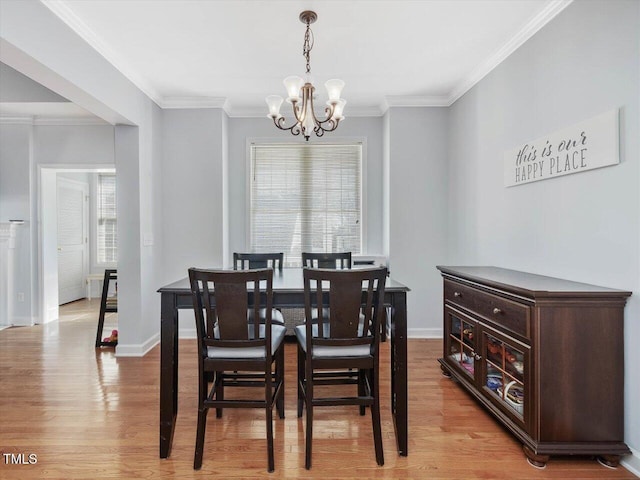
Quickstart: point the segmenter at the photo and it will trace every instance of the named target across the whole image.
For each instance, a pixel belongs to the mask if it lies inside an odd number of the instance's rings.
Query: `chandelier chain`
[[[314,41],[313,33],[310,27],[309,21],[307,21],[307,26],[304,39],[303,51],[303,55],[306,60],[306,74],[310,73],[310,52],[313,47]]]

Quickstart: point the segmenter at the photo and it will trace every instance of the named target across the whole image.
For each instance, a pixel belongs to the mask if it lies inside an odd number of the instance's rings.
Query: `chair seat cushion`
[[[224,359],[255,359],[264,358],[266,354],[265,348],[261,346],[253,347],[220,347],[211,346],[207,347],[207,358]],[[272,353],[276,351],[280,346],[285,338],[286,328],[282,325],[271,325],[272,349]],[[259,325],[259,334],[260,338],[265,338],[265,324]],[[254,329],[252,324],[248,326],[249,337],[252,338]],[[215,335],[218,335],[216,330]]]
[[[313,356],[320,358],[343,357],[359,357],[369,356],[371,352],[370,345],[333,346],[316,346],[313,347]],[[306,338],[307,334],[305,325],[303,324],[295,327],[295,335],[302,349],[306,352]],[[312,334],[314,337],[318,335],[318,325],[314,324],[312,327]],[[325,336],[328,336],[329,328],[329,324],[324,324]]]
[[[283,315],[281,311],[274,308],[272,311],[272,323],[284,325],[285,321]],[[264,323],[266,318],[266,308],[261,308],[259,311],[259,316],[262,323]],[[254,309],[248,309],[248,319],[251,323],[253,321],[254,313]]]

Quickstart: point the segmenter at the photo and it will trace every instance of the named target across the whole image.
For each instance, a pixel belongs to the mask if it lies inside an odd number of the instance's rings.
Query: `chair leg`
[[[224,400],[224,372],[215,372],[215,396],[216,400]],[[216,408],[216,418],[221,418],[223,413],[223,408]]]
[[[312,453],[313,413],[313,393],[314,395],[313,387],[313,372],[311,369],[310,365],[305,365],[305,386],[304,391],[306,414],[306,425],[305,448],[305,468],[310,470],[312,463],[311,459]]]
[[[305,380],[305,361],[306,357],[304,352],[299,344],[297,347],[297,363],[298,371],[297,392],[298,396],[297,407],[297,415],[299,419],[302,415],[303,405],[304,399],[304,395],[303,384]]]
[[[370,372],[372,393],[373,399],[373,404],[371,408],[373,428],[375,452],[377,464],[383,467],[384,463],[384,458],[382,441],[379,396],[379,386],[377,370],[371,370]]]
[[[276,363],[276,389],[279,385],[279,390],[278,397],[276,400],[276,407],[278,411],[279,416],[280,420],[285,418],[285,408],[284,410],[285,396],[284,369],[285,368],[284,345],[281,345],[279,350],[277,354]]]
[[[193,468],[196,470],[200,469],[202,465],[203,455],[204,440],[206,427],[206,419],[208,408],[201,407],[198,411],[197,431],[196,438],[196,444],[194,458],[194,464]]]
[[[102,342],[102,338],[104,326],[105,315],[104,302],[103,303],[102,301],[99,315],[99,319],[98,323],[95,343],[95,347],[98,348],[101,346]]]
[[[273,429],[273,406],[270,399],[267,401],[266,416],[267,445],[268,459],[268,471],[269,473],[273,472],[275,468],[274,463],[274,452]],[[268,390],[267,394],[270,398],[272,393]]]
[[[358,374],[358,396],[362,397],[366,395],[366,385],[365,387],[366,379],[365,377],[366,373],[363,369],[359,369]],[[359,408],[360,415],[364,417],[366,408],[364,405],[360,405]]]
[[[313,419],[313,408],[310,401],[308,399],[306,407],[306,422],[305,445],[305,467],[308,471],[311,467],[312,461],[311,462],[312,448],[312,441]]]

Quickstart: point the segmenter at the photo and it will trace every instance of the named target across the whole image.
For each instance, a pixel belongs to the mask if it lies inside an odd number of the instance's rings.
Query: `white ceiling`
[[[347,83],[342,96],[348,100],[345,115],[381,114],[388,105],[449,105],[571,2],[567,0],[259,0],[41,0],[162,108],[198,106],[223,106],[231,116],[266,115],[264,97],[270,94],[286,95],[281,80],[288,75],[304,75],[302,47],[305,26],[297,19],[301,11],[311,9],[317,12],[318,20],[312,27],[316,43],[311,53],[311,71],[321,99],[325,98],[323,83],[330,78],[341,78]]]

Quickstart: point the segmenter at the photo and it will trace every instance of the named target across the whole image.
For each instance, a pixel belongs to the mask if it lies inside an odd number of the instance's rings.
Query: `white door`
[[[88,231],[87,227],[88,219],[88,184],[71,180],[58,176],[57,183],[58,277],[58,292],[60,305],[85,297],[86,292],[85,283],[88,270]]]

